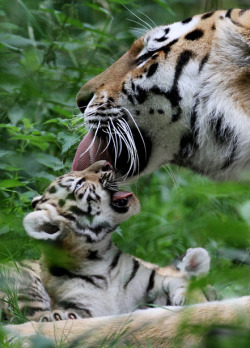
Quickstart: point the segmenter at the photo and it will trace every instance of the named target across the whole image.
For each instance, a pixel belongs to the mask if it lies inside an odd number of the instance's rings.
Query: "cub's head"
[[[119,191],[115,179],[115,174],[113,168],[109,162],[105,161],[98,161],[83,171],[71,172],[60,177],[51,183],[43,195],[35,198],[32,203],[36,211],[27,215],[24,220],[24,225],[25,229],[29,235],[37,239],[51,240],[62,239],[70,231],[79,235],[86,235],[86,242],[96,242],[102,240],[106,235],[114,230],[119,224],[138,212],[140,208],[139,201],[131,192]]]

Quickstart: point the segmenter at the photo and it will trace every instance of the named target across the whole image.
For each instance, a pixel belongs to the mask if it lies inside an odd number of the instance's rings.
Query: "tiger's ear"
[[[49,211],[44,209],[45,210],[40,210],[30,213],[24,218],[23,223],[25,229],[29,236],[39,240],[56,240],[62,232],[61,229],[60,224],[61,226],[60,221],[56,221],[55,219],[51,220],[51,215]]]
[[[250,67],[250,41],[249,34],[250,26],[248,22],[248,27],[244,27],[240,26],[236,23],[232,22],[229,18],[225,18],[222,22],[218,29],[219,40],[217,40],[218,49],[219,51],[217,52],[222,59],[230,64],[238,66],[242,68],[245,67]],[[250,10],[248,15],[250,21]]]

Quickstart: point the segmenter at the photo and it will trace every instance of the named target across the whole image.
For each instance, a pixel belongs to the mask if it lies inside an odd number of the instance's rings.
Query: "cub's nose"
[[[77,95],[76,102],[77,100],[77,104],[82,114],[84,114],[85,111],[89,103],[93,97],[94,96],[94,92],[87,90],[81,89]]]
[[[109,163],[111,162],[106,161],[103,165],[101,170],[104,172],[112,172],[113,170],[113,166]]]

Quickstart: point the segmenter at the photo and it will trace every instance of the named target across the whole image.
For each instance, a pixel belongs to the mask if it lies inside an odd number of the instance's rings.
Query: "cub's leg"
[[[35,262],[29,263],[27,262],[13,265],[9,264],[6,266],[2,266],[0,272],[0,306],[2,310],[2,318],[8,321],[14,317],[15,317],[15,313],[18,309],[26,319],[38,321],[44,313],[51,310],[50,303],[50,298],[43,285],[39,274],[40,269],[38,264]]]
[[[182,273],[183,277],[178,278],[170,277],[165,277],[163,284],[163,289],[167,292],[170,304],[170,305],[179,306],[184,304],[186,299],[186,292],[188,285],[187,279],[192,277],[196,277],[205,276],[209,272],[210,266],[210,257],[208,253],[205,249],[201,248],[191,248],[187,250],[186,254],[183,258],[176,266]]]

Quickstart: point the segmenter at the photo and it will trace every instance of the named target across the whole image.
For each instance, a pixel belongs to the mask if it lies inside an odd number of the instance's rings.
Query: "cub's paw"
[[[182,306],[185,302],[186,298],[186,294],[188,283],[187,279],[181,278],[173,278],[167,277],[166,279],[165,277],[163,284],[164,290],[168,295],[168,304],[174,306]]]
[[[177,289],[175,294],[173,294],[171,301],[171,305],[176,306],[183,306],[186,300],[186,289],[182,288],[178,289]]]
[[[191,248],[187,250],[186,254],[177,266],[180,271],[181,271],[189,278],[194,277],[192,276],[198,277],[206,275],[209,271],[210,267],[210,257],[207,251],[203,248],[198,247],[200,248]]]
[[[42,322],[51,322],[63,320],[74,320],[82,318],[78,315],[78,314],[74,312],[58,310],[55,310],[51,312],[48,312],[41,317],[39,321]]]

